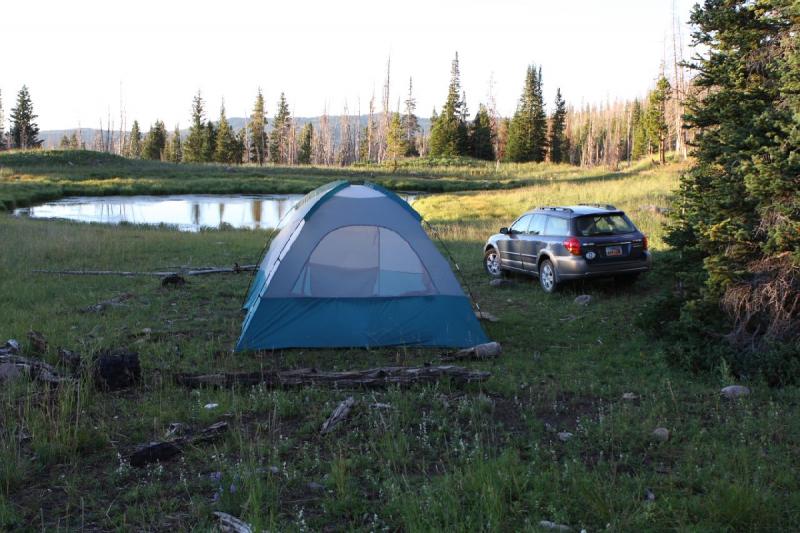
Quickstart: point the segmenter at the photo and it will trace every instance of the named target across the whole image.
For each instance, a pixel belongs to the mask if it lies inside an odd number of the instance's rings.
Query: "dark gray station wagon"
[[[484,268],[491,277],[501,277],[505,271],[517,271],[538,277],[542,289],[550,294],[564,281],[593,277],[612,276],[622,280],[633,280],[641,273],[650,270],[652,261],[646,236],[638,230],[625,213],[609,205],[582,205],[559,207],[542,207],[524,213],[508,228],[501,228],[499,233],[491,236],[485,246]]]

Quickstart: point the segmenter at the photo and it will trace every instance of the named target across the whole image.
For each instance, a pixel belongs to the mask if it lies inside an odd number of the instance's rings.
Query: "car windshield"
[[[610,235],[629,233],[636,230],[633,226],[622,214],[610,214],[606,215],[596,215],[579,217],[576,221],[576,230],[580,236],[587,236]]]

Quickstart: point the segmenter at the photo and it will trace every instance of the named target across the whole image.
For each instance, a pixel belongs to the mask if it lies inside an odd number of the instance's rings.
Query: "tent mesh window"
[[[420,259],[406,240],[392,230],[376,226],[346,226],[330,232],[319,242],[301,271],[292,291],[296,296],[332,298],[384,297],[434,295],[438,293]]]

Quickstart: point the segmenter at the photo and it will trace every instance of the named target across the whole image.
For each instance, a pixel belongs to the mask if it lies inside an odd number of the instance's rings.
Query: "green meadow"
[[[180,193],[303,192],[332,179],[372,180],[397,189],[442,192],[414,203],[457,262],[480,307],[500,319],[483,327],[504,349],[498,360],[459,363],[493,373],[485,383],[460,386],[453,383],[371,390],[300,389],[271,390],[263,386],[191,390],[173,382],[175,372],[249,371],[309,367],[330,370],[436,363],[442,351],[407,348],[230,353],[243,319],[240,309],[250,277],[246,274],[191,277],[185,287],[161,288],[158,278],[43,275],[33,269],[166,270],[194,266],[246,264],[256,262],[269,234],[263,231],[212,230],[186,234],[162,227],[91,225],[0,216],[0,343],[14,337],[32,358],[27,331],[39,331],[49,340],[44,359],[56,365],[60,346],[81,354],[87,362],[99,350],[123,348],[138,352],[144,369],[140,386],[117,392],[96,390],[89,375],[54,389],[21,377],[0,385],[0,530],[213,530],[213,511],[224,511],[250,523],[256,531],[485,531],[538,531],[543,520],[591,531],[785,531],[800,528],[800,393],[796,387],[776,389],[751,381],[752,395],[732,402],[719,396],[720,387],[735,383],[726,368],[698,376],[668,367],[660,345],[635,325],[661,291],[671,290],[670,251],[662,241],[664,216],[651,207],[667,207],[684,164],[642,161],[616,171],[536,164],[499,166],[463,160],[353,168],[187,166],[132,161],[86,152],[0,153],[0,201],[6,209],[67,195]],[[508,287],[491,288],[481,265],[483,240],[524,210],[541,204],[612,203],[625,210],[650,239],[656,269],[630,287],[601,281],[564,286],[556,295],[545,295],[534,280],[515,276]],[[192,446],[170,461],[134,469],[125,458],[140,444],[164,439],[173,422],[197,430],[224,420],[230,428],[219,440]],[[348,395],[357,400],[350,417],[329,434],[320,435],[320,426]],[[116,297],[122,302],[97,313],[85,309]],[[657,426],[670,430],[666,442],[652,437]],[[594,297],[586,307],[572,303],[579,293]]]

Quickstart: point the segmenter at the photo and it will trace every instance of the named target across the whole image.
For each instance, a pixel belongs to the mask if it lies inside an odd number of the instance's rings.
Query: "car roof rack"
[[[568,212],[572,212],[574,211],[570,208],[566,207],[548,206],[537,207],[538,210],[546,210],[557,211]]]
[[[608,210],[617,210],[617,208],[613,205],[609,204],[589,203],[581,203],[577,205],[583,206],[600,208]]]

